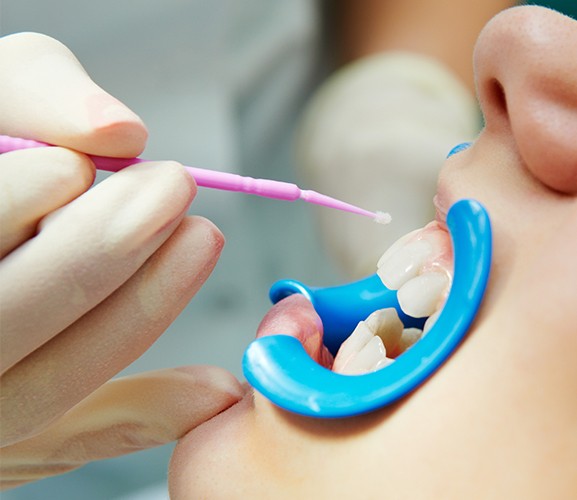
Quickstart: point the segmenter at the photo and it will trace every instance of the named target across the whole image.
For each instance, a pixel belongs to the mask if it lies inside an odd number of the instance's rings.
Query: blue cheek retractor
[[[451,354],[463,338],[472,322],[480,305],[488,280],[491,262],[492,236],[488,214],[481,204],[473,200],[461,200],[452,206],[447,216],[447,224],[452,240],[454,255],[454,278],[446,303],[436,322],[426,335],[392,363],[381,370],[361,375],[344,375],[333,372],[321,366],[309,357],[298,339],[285,335],[266,336],[253,341],[246,350],[243,360],[243,368],[246,379],[253,387],[278,406],[298,414],[327,418],[352,416],[376,410],[401,398],[413,390],[434,372]],[[376,274],[359,281],[332,288],[311,288],[293,280],[286,280],[275,283],[270,290],[271,301],[275,303],[292,293],[301,293],[311,301],[323,323],[325,344],[333,354],[361,320],[365,319],[375,310],[391,307],[395,308],[406,327],[414,326],[422,327],[425,319],[411,318],[400,310],[395,291],[386,288]]]

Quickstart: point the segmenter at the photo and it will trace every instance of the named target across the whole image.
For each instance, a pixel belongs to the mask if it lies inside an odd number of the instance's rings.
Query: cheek
[[[511,93],[508,97],[509,111],[511,127],[520,155],[528,169],[540,182],[552,189],[562,193],[573,194],[577,193],[577,132],[577,80],[568,85],[569,78],[547,77],[541,70],[535,70],[538,75],[523,85],[524,92]]]

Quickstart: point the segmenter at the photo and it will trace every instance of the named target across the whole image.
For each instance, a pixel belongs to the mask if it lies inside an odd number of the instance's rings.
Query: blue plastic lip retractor
[[[348,417],[376,410],[405,396],[432,375],[453,352],[465,335],[474,318],[481,303],[488,280],[491,263],[492,235],[489,217],[483,206],[478,201],[465,199],[453,204],[447,216],[447,225],[452,239],[454,254],[454,278],[446,303],[436,322],[426,335],[392,363],[381,370],[361,375],[344,375],[332,372],[316,363],[306,352],[298,339],[285,335],[266,336],[253,341],[246,350],[243,360],[243,368],[246,379],[252,386],[275,404],[294,413],[324,418]],[[286,280],[275,283],[269,292],[273,303],[293,293],[301,293],[310,299],[323,323],[325,345],[334,353],[353,330],[359,321],[366,319],[371,312],[388,307],[395,307],[406,326],[421,326],[425,319],[408,318],[400,309],[395,291],[387,289],[376,274],[359,281],[332,288],[310,288],[296,281]]]

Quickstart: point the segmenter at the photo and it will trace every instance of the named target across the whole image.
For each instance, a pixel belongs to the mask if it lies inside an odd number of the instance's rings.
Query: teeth
[[[399,318],[397,312],[393,307],[376,311],[369,316],[365,321],[366,324],[374,335],[379,336],[388,351],[394,350],[398,343],[403,331],[403,324]]]
[[[350,336],[341,345],[333,363],[332,370],[340,373],[344,373],[346,367],[368,343],[374,336],[364,321],[361,321]]]
[[[425,265],[433,250],[430,243],[424,240],[418,240],[404,246],[402,251],[393,253],[390,257],[384,259],[383,265],[377,269],[377,273],[386,287],[392,290],[398,290],[404,283],[418,275],[421,268]],[[383,257],[387,257],[386,253]]]
[[[399,304],[404,312],[409,315],[417,318],[430,316],[434,313],[441,307],[444,300],[450,283],[448,277],[445,273],[435,272],[420,275],[410,280],[399,289],[397,296]]]
[[[397,241],[379,260],[377,273],[385,285],[390,289],[398,290],[397,296],[401,309],[407,314],[414,317],[429,317],[423,331],[415,328],[404,329],[395,309],[382,309],[371,314],[365,321],[361,321],[346,341],[341,345],[333,364],[333,371],[343,374],[356,375],[377,370],[393,362],[394,358],[406,351],[427,333],[437,319],[448,292],[452,278],[452,251],[448,232],[438,223],[434,222],[422,229],[413,232]]]
[[[385,348],[380,337],[371,334],[365,324],[361,322],[350,337],[343,344],[336,357],[332,368],[334,372],[350,375],[355,375],[372,372],[380,367],[385,366],[387,361]],[[341,348],[346,347],[346,355],[341,357]]]
[[[434,323],[441,312],[439,311],[429,317],[422,332],[419,328],[408,328],[404,329],[395,309],[388,308],[374,312],[364,321],[359,322],[353,333],[349,337],[341,346],[334,360],[332,370],[337,373],[349,375],[358,375],[375,371],[387,366],[397,357],[406,351],[422,338]]]
[[[452,268],[452,255],[451,244],[448,232],[437,223],[433,222],[426,227],[408,234],[397,241],[384,253],[377,263],[377,273],[387,288],[397,290],[411,279],[426,271],[434,270],[440,268],[446,271],[450,276]]]
[[[356,356],[352,359],[341,369],[341,373],[350,375],[361,374],[371,372],[376,370],[386,362],[386,351],[381,339],[375,335]]]
[[[425,336],[436,322],[439,316],[441,311],[439,310],[438,310],[427,319],[424,325],[423,332],[423,336]]]
[[[386,349],[382,339],[392,341],[396,345],[401,337],[403,325],[394,309],[385,309],[373,313],[364,321],[359,322],[353,333],[349,337],[341,346],[335,358],[332,369],[338,373],[352,375],[367,373],[377,370],[389,364],[392,360],[386,357]]]
[[[412,241],[422,230],[418,229],[407,234],[400,238],[391,245],[387,251],[382,255],[377,264],[377,267],[380,267],[388,255],[392,255],[397,250],[402,247],[408,242]]]
[[[448,232],[437,222],[433,222],[422,229],[413,232],[397,241],[379,260],[377,273],[387,288],[398,290],[398,299],[402,310],[407,314],[414,317],[424,317],[432,315],[441,308],[448,292],[452,277],[452,250]]]
[[[397,290],[410,279],[416,277],[432,253],[433,249],[430,243],[424,240],[417,240],[402,247],[401,251],[395,251],[392,247],[380,258],[377,273],[386,287],[393,290]]]
[[[403,331],[398,347],[398,354],[401,354],[407,350],[419,340],[422,338],[423,332],[416,328],[408,328]]]

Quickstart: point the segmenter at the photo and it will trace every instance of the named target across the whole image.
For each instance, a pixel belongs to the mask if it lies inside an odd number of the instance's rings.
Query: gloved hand
[[[51,38],[35,34],[17,34],[0,39],[0,133],[34,139],[62,146],[12,152],[0,156],[0,199],[1,443],[1,487],[8,488],[79,467],[88,462],[170,442],[239,400],[242,392],[240,384],[231,374],[215,367],[190,367],[164,370],[108,381],[139,356],[163,333],[206,280],[219,256],[224,240],[217,228],[204,218],[184,216],[197,188],[180,164],[172,162],[142,163],[112,175],[90,190],[96,169],[84,153],[133,158],[143,150],[148,132],[139,117],[92,82],[67,48]]]

